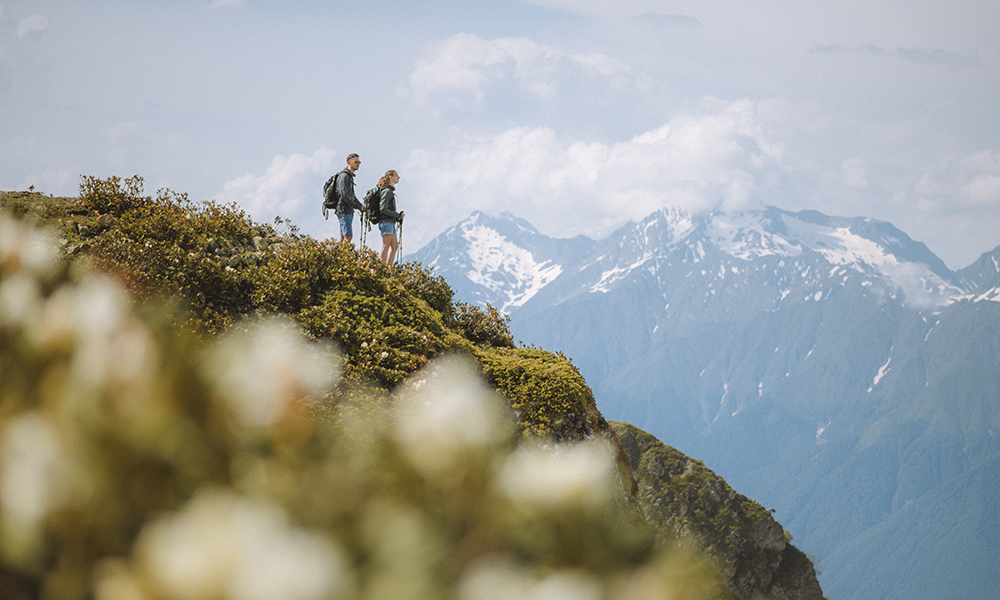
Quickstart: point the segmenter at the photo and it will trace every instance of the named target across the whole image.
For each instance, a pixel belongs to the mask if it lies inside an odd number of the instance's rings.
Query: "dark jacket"
[[[354,174],[348,169],[344,169],[337,178],[336,183],[336,190],[338,202],[334,212],[339,215],[348,214],[353,214],[354,210],[363,210],[363,204],[356,198],[355,191]]]
[[[400,216],[396,209],[394,187],[390,185],[380,189],[380,213],[381,217],[380,221],[387,221],[400,222]]]

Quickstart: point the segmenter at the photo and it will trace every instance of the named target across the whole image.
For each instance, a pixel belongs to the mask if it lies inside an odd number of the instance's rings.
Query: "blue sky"
[[[474,210],[514,212],[555,238],[583,234],[598,238],[665,205],[678,205],[693,211],[747,209],[761,204],[888,220],[928,246],[952,268],[961,268],[1000,244],[1000,8],[994,0],[877,0],[837,2],[740,0],[658,1],[535,0],[469,3],[464,1],[258,2],[253,0],[109,1],[0,1],[0,190],[35,188],[57,195],[75,195],[81,175],[143,175],[149,194],[164,186],[200,199],[236,202],[258,220],[291,219],[304,232],[322,238],[336,235],[335,224],[319,215],[319,189],[351,151],[363,155],[358,186],[367,190],[387,168],[400,171],[399,204],[408,213],[405,244],[415,250]]]

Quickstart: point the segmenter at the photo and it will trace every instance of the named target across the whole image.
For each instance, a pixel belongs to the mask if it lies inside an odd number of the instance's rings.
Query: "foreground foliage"
[[[78,216],[105,228],[97,236],[68,240],[66,246],[93,243],[97,262],[120,273],[126,283],[78,263],[60,262],[53,242],[37,230],[0,215],[0,580],[8,597],[213,600],[495,598],[729,598],[719,576],[707,565],[658,546],[627,500],[610,440],[599,433],[603,423],[586,413],[593,399],[580,387],[549,394],[542,371],[572,377],[556,357],[511,348],[476,345],[459,335],[441,309],[441,286],[420,273],[381,275],[362,258],[343,259],[340,249],[299,239],[302,254],[260,250],[269,260],[325,259],[319,275],[291,276],[275,284],[300,293],[283,300],[253,275],[185,245],[204,231],[158,220],[184,203],[177,198],[117,204],[102,196]],[[129,268],[139,229],[153,235],[144,215],[167,228],[149,242],[172,258],[153,262],[142,272]],[[171,288],[189,298],[196,288],[206,294],[206,303],[191,302],[190,313],[156,298]],[[595,433],[589,440],[553,445],[551,436],[524,438],[522,432],[568,434],[582,427]],[[377,319],[361,310],[376,292],[391,300]],[[397,357],[365,352],[389,341],[404,346]],[[326,311],[355,316],[358,326],[339,329]],[[408,296],[406,276],[425,281],[427,291]],[[559,424],[561,406],[580,413],[580,423]],[[171,276],[177,264],[204,265],[189,276]],[[333,284],[340,277],[353,277],[353,292]],[[199,332],[219,328],[226,333],[206,339]],[[295,320],[265,317],[285,309]],[[506,396],[486,385],[485,371]],[[552,406],[533,406],[531,394]],[[114,218],[130,225],[115,229]]]

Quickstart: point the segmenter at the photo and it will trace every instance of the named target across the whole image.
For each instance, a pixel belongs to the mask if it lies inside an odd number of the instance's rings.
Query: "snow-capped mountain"
[[[540,234],[531,224],[506,212],[497,219],[479,211],[433,240],[416,253],[413,259],[435,269],[436,274],[444,276],[461,300],[484,305],[490,303],[505,312],[516,310],[563,272],[563,266],[575,253],[588,251],[593,241],[582,237],[572,240],[556,240]]]
[[[1000,278],[1000,247],[961,271],[952,272],[932,252],[887,222],[768,208],[736,214],[695,215],[665,208],[600,240],[549,238],[508,213],[496,218],[477,212],[417,253],[417,258],[447,278],[460,301],[490,303],[510,313],[514,338],[567,354],[582,371],[606,417],[631,422],[692,456],[779,511],[800,546],[815,552],[823,566],[822,588],[838,598],[912,597],[978,597],[1000,584],[1000,546],[987,541],[1000,538],[1000,518],[985,507],[1000,505]],[[970,538],[969,521],[979,519],[979,531]],[[941,581],[951,581],[950,592],[941,595]]]
[[[556,303],[580,294],[606,293],[641,272],[655,273],[660,288],[671,284],[663,269],[699,279],[711,290],[716,288],[711,282],[769,268],[780,280],[787,259],[800,266],[801,281],[790,280],[787,285],[774,287],[778,297],[769,299],[778,304],[797,288],[814,290],[807,295],[823,297],[823,286],[838,278],[841,286],[854,275],[866,276],[870,286],[880,279],[898,292],[909,293],[908,302],[922,306],[939,304],[970,289],[977,276],[956,277],[931,251],[888,223],[862,218],[850,219],[829,217],[813,211],[794,213],[773,208],[731,215],[715,214],[696,217],[678,209],[662,209],[642,221],[619,230],[600,243],[581,236],[570,240],[548,238],[522,219],[505,212],[498,219],[477,211],[414,254],[414,259],[434,268],[450,282],[460,300],[483,304],[489,303],[511,314],[526,306],[547,287],[547,296],[557,295]],[[812,272],[814,260],[832,267],[827,273]],[[705,270],[703,265],[722,260],[721,269]],[[532,303],[540,307],[554,302],[552,297]]]

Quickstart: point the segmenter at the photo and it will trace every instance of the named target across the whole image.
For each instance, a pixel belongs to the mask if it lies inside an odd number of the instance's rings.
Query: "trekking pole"
[[[399,222],[399,241],[397,257],[397,261],[402,265],[402,251],[403,245],[402,247],[403,233],[403,223],[402,218]]]

